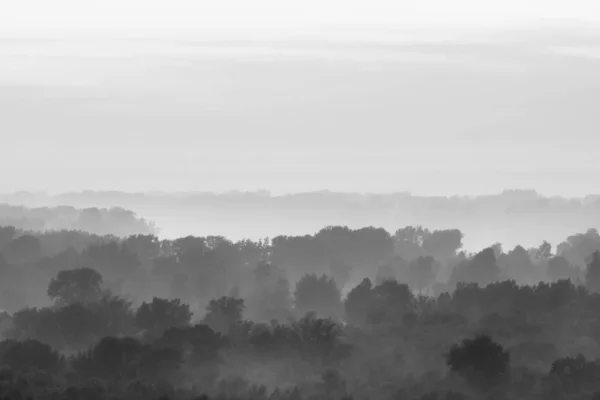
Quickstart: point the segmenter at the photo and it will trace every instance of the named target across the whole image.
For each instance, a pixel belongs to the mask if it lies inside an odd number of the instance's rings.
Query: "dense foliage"
[[[352,229],[330,226],[313,235],[233,242],[221,237],[189,237],[162,241],[150,234],[120,238],[65,231],[38,233],[0,227],[0,306],[6,310],[0,318],[4,339],[0,344],[0,398],[71,399],[191,399],[195,398],[314,399],[362,398],[377,399],[589,399],[600,397],[600,293],[600,235],[594,230],[567,238],[554,249],[546,242],[530,250],[519,246],[506,252],[497,244],[471,255],[461,250],[461,233],[455,230],[433,231],[411,226],[392,234],[377,228]]]

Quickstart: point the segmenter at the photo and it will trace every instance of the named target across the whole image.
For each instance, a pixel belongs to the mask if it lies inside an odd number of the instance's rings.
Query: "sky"
[[[469,24],[482,25],[533,22],[543,19],[553,19],[600,20],[600,6],[593,0],[491,0],[367,0],[223,0],[219,1],[193,0],[57,0],[50,2],[43,0],[21,0],[3,5],[1,24],[6,29],[38,29],[42,28],[81,29],[123,29],[127,30],[165,28],[201,28],[205,29],[295,27],[316,24],[376,24],[387,23],[423,26]]]
[[[513,188],[532,188],[549,195],[580,196],[598,192],[599,159],[590,149],[599,146],[600,38],[594,31],[572,33],[552,27],[557,20],[588,28],[600,25],[600,5],[595,1],[528,1],[422,0],[418,1],[356,0],[253,1],[117,0],[20,0],[3,5],[0,20],[0,129],[3,177],[0,191],[31,190],[215,191],[267,189],[274,194],[327,189],[356,192],[410,192],[422,195],[487,194]]]

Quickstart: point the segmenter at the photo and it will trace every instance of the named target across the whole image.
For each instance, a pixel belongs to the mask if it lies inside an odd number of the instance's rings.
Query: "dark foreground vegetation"
[[[600,235],[594,230],[572,236],[554,248],[548,242],[528,249],[519,246],[506,252],[498,243],[472,255],[462,251],[462,233],[457,230],[433,231],[409,226],[392,234],[377,228],[355,230],[330,226],[313,235],[233,242],[221,237],[187,237],[164,242],[149,234],[121,238],[68,231],[38,233],[0,227],[0,306],[6,310],[0,318],[4,341],[0,342],[0,399],[343,399],[453,400],[469,399],[600,399],[600,258]]]

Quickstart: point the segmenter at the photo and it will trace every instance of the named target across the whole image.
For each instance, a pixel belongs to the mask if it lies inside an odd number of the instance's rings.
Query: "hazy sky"
[[[526,21],[530,23],[545,18],[564,18],[582,20],[600,20],[600,6],[596,0],[450,0],[253,0],[223,0],[217,1],[197,0],[54,0],[19,0],[3,4],[0,25],[6,28],[37,28],[44,27],[121,29],[191,27],[197,28],[272,27],[304,26],[308,24],[355,23],[397,23],[430,26],[434,24],[503,24]]]
[[[545,194],[580,195],[597,192],[600,160],[590,149],[599,147],[600,113],[600,38],[593,30],[573,36],[567,31],[550,30],[543,36],[509,30],[537,26],[557,18],[594,25],[600,21],[600,5],[597,1],[453,0],[404,1],[312,0],[297,1],[267,0],[102,0],[21,0],[3,4],[0,14],[0,113],[2,145],[0,191],[109,189],[129,191],[267,189],[275,193],[322,189],[384,192],[409,191],[419,194],[469,194],[498,192],[506,188],[534,188]],[[50,32],[65,34],[47,42]],[[497,33],[483,28],[510,28]],[[372,27],[376,23],[387,24],[385,30]],[[91,30],[99,34],[94,38],[84,35]],[[150,38],[143,41],[130,38],[134,35]]]

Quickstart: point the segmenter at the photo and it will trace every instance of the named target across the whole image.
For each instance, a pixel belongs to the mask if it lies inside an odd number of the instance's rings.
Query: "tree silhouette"
[[[64,365],[64,359],[54,350],[47,344],[34,340],[26,340],[22,342],[18,342],[13,340],[0,341],[0,362],[4,365],[8,366],[16,372],[21,373],[28,371],[42,370],[48,372],[57,373]]]
[[[133,273],[141,264],[136,254],[131,251],[126,246],[115,241],[90,245],[83,253],[82,256],[87,265],[91,266],[104,274],[110,274],[110,276],[122,276]]]
[[[362,282],[351,290],[348,294],[344,303],[346,321],[351,324],[360,325],[364,324],[366,321],[370,306],[373,299],[373,294],[372,290],[373,286],[371,282],[367,277]]]
[[[39,238],[33,235],[25,234],[14,239],[6,245],[3,251],[7,259],[12,263],[28,263],[37,261],[42,258],[42,252]]]
[[[139,260],[150,260],[158,256],[160,252],[160,243],[157,237],[153,235],[144,235],[138,234],[130,236],[124,241],[124,245],[129,251],[137,256]]]
[[[138,309],[135,316],[136,325],[145,332],[146,337],[153,339],[160,337],[166,330],[172,327],[185,327],[189,326],[192,315],[188,304],[184,304],[178,299],[163,299],[154,297],[151,303],[144,302]]]
[[[422,247],[425,252],[440,262],[444,262],[455,256],[457,252],[462,246],[463,233],[457,229],[452,229],[450,230],[438,230],[433,232],[429,235],[424,236],[422,242]]]
[[[425,256],[426,253],[422,246],[425,240],[431,233],[428,229],[425,229],[420,226],[415,227],[411,226],[409,226],[397,230],[394,235],[395,247],[395,252],[401,256],[407,261],[411,261],[420,256]]]
[[[318,276],[314,274],[308,274],[303,277],[297,282],[294,294],[296,311],[301,315],[311,312],[315,312],[319,317],[329,317],[336,318],[340,316],[342,305],[340,292],[334,280],[326,275]]]
[[[534,267],[529,254],[522,246],[517,246],[507,254],[502,257],[506,272],[509,278],[525,283],[532,284],[536,282],[535,272]]]
[[[241,322],[243,315],[244,308],[245,308],[243,299],[224,296],[217,299],[211,300],[206,308],[207,312],[204,318],[203,323],[210,327],[214,331],[219,333],[226,334],[230,333],[234,326]]]
[[[496,252],[491,248],[487,248],[476,254],[472,259],[464,261],[464,262],[456,266],[452,272],[451,281],[456,284],[460,282],[471,283],[476,283],[481,286],[485,286],[498,280],[500,275],[500,270],[496,262]]]
[[[502,346],[496,343],[488,335],[479,335],[471,339],[465,339],[459,344],[453,346],[447,356],[446,361],[451,370],[459,374],[471,384],[476,387],[483,389],[489,388],[505,382],[507,378],[509,370],[510,356],[508,352],[504,350]]]
[[[549,279],[553,281],[556,281],[569,279],[573,281],[577,279],[578,272],[578,268],[571,266],[566,258],[562,256],[556,256],[549,259],[548,262],[547,274]]]
[[[552,246],[549,242],[545,241],[543,241],[543,242],[536,250],[535,255],[538,260],[543,261],[548,261],[552,256]]]
[[[577,391],[590,390],[594,390],[594,385],[600,378],[600,363],[588,360],[581,354],[574,357],[559,358],[553,362],[550,371],[550,375],[558,377],[562,384],[562,386],[567,393],[572,393]]]
[[[92,348],[78,354],[71,364],[74,370],[83,376],[108,378],[112,376],[127,379],[132,379],[135,375],[138,366],[136,362],[138,360],[144,349],[143,345],[138,341],[132,338],[121,338],[105,337],[97,344]]]
[[[330,318],[317,318],[314,313],[308,313],[303,317],[292,324],[292,330],[296,333],[298,341],[297,344],[301,353],[307,355],[318,358],[326,362],[332,362],[346,356],[348,348],[340,342],[343,335],[343,330],[340,325]]]
[[[116,337],[122,335],[134,336],[137,332],[135,327],[136,323],[131,301],[115,296],[104,296],[100,302],[86,306],[91,312],[97,322],[98,328],[98,334],[102,336],[112,336]]]
[[[100,273],[95,270],[88,268],[80,268],[76,269],[60,271],[55,278],[53,278],[49,284],[47,293],[56,306],[63,306],[75,303],[81,303],[86,304],[99,301],[103,294],[102,287],[103,279]]]
[[[372,291],[372,300],[369,305],[367,316],[367,322],[371,324],[402,324],[402,319],[407,312],[414,310],[415,304],[415,299],[408,285],[399,283],[394,281],[388,281],[376,286]]]
[[[566,258],[571,265],[582,267],[587,264],[589,257],[596,251],[600,250],[600,235],[596,229],[589,229],[586,233],[569,236],[566,240],[558,245],[556,253]]]
[[[91,310],[87,308],[81,303],[73,303],[58,309],[54,313],[54,317],[67,346],[73,349],[80,349],[88,346],[101,338],[104,326],[101,325],[103,321],[97,318]]]
[[[193,366],[216,361],[219,357],[219,352],[227,343],[224,336],[214,331],[206,325],[199,324],[192,327],[180,328],[169,328],[154,344],[160,348],[173,348],[182,354]]]

